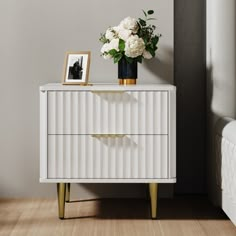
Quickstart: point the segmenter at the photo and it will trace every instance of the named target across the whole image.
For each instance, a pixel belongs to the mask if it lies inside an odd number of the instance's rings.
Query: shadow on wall
[[[173,49],[165,47],[165,48],[162,49],[161,54],[159,59],[157,50],[157,57],[154,58],[150,60],[144,60],[143,64],[145,68],[164,82],[167,83],[173,84],[173,55],[174,57]]]
[[[213,67],[211,63],[207,68],[206,70],[207,78],[207,128],[207,145],[208,147],[206,151],[207,151],[208,161],[207,160],[208,172],[208,192],[210,196],[210,198],[214,204],[214,205],[219,206],[221,205],[221,195],[219,190],[218,192],[217,183],[217,179],[216,150],[216,139],[215,124],[220,118],[220,116],[215,113],[212,109],[213,93]],[[210,62],[212,61],[211,54],[211,50],[209,53],[209,57]],[[221,165],[221,164],[218,160],[218,170]]]

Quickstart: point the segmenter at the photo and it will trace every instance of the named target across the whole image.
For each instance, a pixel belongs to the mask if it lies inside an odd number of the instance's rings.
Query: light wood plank
[[[5,199],[0,200],[0,236],[14,235],[55,236],[61,235],[100,236],[190,236],[236,236],[236,228],[221,210],[212,206],[205,198],[197,197],[193,198],[178,198],[165,200],[161,199],[159,200],[158,220],[151,220],[150,215],[149,202],[141,199],[109,199],[89,201],[78,201],[67,203],[65,213],[65,220],[59,220],[57,216],[57,200],[33,199]]]

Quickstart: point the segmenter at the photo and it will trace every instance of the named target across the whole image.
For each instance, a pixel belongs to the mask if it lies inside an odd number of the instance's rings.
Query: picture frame
[[[89,76],[90,62],[91,52],[89,51],[81,51],[79,52],[67,52],[65,58],[64,69],[64,73],[62,84],[67,85],[84,85],[88,84]]]

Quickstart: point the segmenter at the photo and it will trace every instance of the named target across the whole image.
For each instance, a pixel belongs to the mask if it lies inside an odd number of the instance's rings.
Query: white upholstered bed
[[[216,129],[215,141],[216,159],[216,178],[218,187],[221,189],[221,206],[224,211],[234,224],[236,225],[236,120],[229,118],[222,118],[217,122]]]

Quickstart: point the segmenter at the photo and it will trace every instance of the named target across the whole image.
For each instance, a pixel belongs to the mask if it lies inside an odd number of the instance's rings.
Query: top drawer
[[[90,91],[48,91],[48,134],[167,134],[168,126],[168,91],[112,91],[98,91],[94,92]]]

